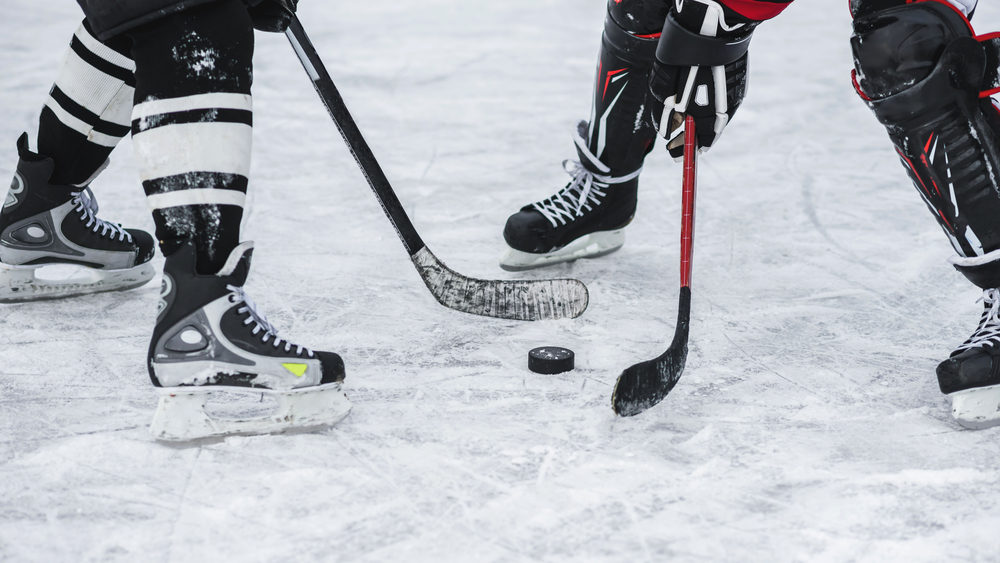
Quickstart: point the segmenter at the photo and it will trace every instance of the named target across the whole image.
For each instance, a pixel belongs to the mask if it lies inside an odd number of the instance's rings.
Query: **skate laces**
[[[119,224],[111,223],[96,217],[99,208],[95,198],[90,188],[86,186],[83,190],[70,193],[73,198],[73,202],[77,204],[76,211],[80,212],[80,219],[87,221],[85,227],[90,229],[94,232],[106,237],[115,238],[121,242],[125,241],[132,242],[132,235]]]
[[[613,185],[630,181],[640,174],[641,168],[629,174],[617,177],[608,175],[611,169],[590,152],[586,142],[578,133],[573,139],[578,149],[602,174],[591,171],[579,160],[563,160],[562,166],[572,179],[567,185],[554,195],[542,201],[534,203],[533,207],[547,219],[553,227],[564,225],[601,204],[602,200],[607,194],[606,190]]]
[[[315,356],[311,350],[300,345],[294,344],[278,336],[278,331],[257,309],[255,304],[246,293],[242,287],[227,284],[227,289],[232,292],[229,297],[231,303],[241,303],[245,305],[236,310],[238,314],[249,314],[242,324],[246,326],[254,325],[251,332],[255,336],[263,332],[262,342],[266,343],[273,339],[272,347],[277,348],[284,344],[283,352],[290,352],[292,348],[296,348],[296,354],[300,356],[304,352],[310,357]]]
[[[979,326],[969,339],[956,349],[957,353],[968,349],[987,346],[997,346],[1000,342],[1000,288],[985,289],[981,300],[984,304],[984,309]]]

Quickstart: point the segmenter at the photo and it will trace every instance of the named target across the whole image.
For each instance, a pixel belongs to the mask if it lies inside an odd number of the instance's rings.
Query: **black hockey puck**
[[[528,356],[528,367],[530,371],[542,374],[556,374],[565,372],[574,369],[575,356],[573,351],[566,348],[550,346],[544,346],[530,350]]]

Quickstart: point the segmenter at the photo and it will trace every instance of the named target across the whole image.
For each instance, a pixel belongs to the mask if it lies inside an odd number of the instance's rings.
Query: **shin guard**
[[[661,0],[609,0],[594,90],[594,98],[587,132],[588,150],[617,174],[627,174],[639,169],[655,138],[655,133],[646,100],[650,73],[660,32],[669,9],[669,3]]]
[[[988,37],[976,37],[965,15],[948,3],[931,0],[915,2],[898,1],[854,2],[854,33],[851,39],[855,62],[854,86],[886,129],[915,186],[961,257],[975,258],[1000,249],[1000,117],[989,96],[997,88],[997,50]]]

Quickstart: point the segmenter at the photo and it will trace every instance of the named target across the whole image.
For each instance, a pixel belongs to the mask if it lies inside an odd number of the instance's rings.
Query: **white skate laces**
[[[981,299],[985,305],[983,314],[978,329],[954,352],[959,352],[973,348],[979,348],[987,346],[996,347],[1000,342],[1000,289],[996,288],[985,289]]]
[[[299,345],[293,344],[278,336],[278,331],[257,309],[254,303],[245,292],[242,287],[227,284],[227,288],[230,292],[229,301],[234,304],[244,303],[244,306],[237,309],[237,314],[248,314],[243,323],[244,326],[254,325],[251,333],[256,336],[262,332],[261,339],[264,344],[273,339],[272,346],[277,349],[284,343],[283,352],[289,353],[294,346],[296,350],[295,355],[301,355],[305,352],[309,358],[315,354],[309,349]]]
[[[89,228],[92,232],[99,233],[101,236],[116,239],[121,242],[127,241],[132,243],[132,235],[119,224],[111,223],[96,217],[98,210],[98,205],[90,188],[87,187],[80,191],[70,193],[74,197],[73,202],[77,205],[76,210],[80,212],[80,219],[86,221],[85,228]]]
[[[547,219],[554,228],[564,225],[584,215],[584,211],[589,211],[601,204],[603,199],[607,194],[606,190],[613,185],[624,183],[636,178],[640,174],[641,168],[629,174],[617,177],[608,175],[610,168],[591,154],[583,137],[578,134],[573,137],[577,147],[602,174],[594,173],[577,160],[564,160],[562,164],[565,171],[574,179],[554,195],[542,201],[534,203],[533,207]]]

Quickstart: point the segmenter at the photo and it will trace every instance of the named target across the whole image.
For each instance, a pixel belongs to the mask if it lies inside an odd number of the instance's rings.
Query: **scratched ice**
[[[684,377],[667,401],[640,417],[616,420],[610,408],[610,388],[621,369],[665,350],[676,315],[680,171],[659,146],[647,161],[637,215],[622,251],[528,276],[575,276],[591,286],[591,308],[577,320],[526,324],[471,317],[442,308],[428,295],[282,35],[257,36],[252,205],[245,236],[259,243],[249,289],[273,322],[295,341],[344,354],[354,411],[341,425],[324,433],[235,438],[187,449],[156,444],[146,430],[156,401],[144,369],[146,339],[155,315],[158,280],[135,292],[0,308],[0,561],[279,560],[406,561],[991,560],[1000,552],[1000,429],[970,433],[953,423],[933,376],[934,365],[971,332],[978,318],[977,292],[944,262],[951,249],[901,169],[885,134],[850,87],[849,16],[842,2],[802,0],[756,32],[749,97],[718,146],[701,159],[690,357]],[[449,266],[474,277],[514,277],[496,267],[507,214],[563,185],[562,159],[573,156],[572,127],[589,113],[590,88],[605,8],[603,0],[302,2],[301,17],[424,239]],[[33,128],[62,52],[80,17],[74,3],[5,0],[0,38],[0,177],[11,177],[18,132]],[[152,228],[127,140],[94,187],[106,219]],[[576,351],[576,371],[549,377],[527,371],[526,352],[542,344]],[[976,18],[983,31],[1000,27],[1000,7],[984,1]]]

